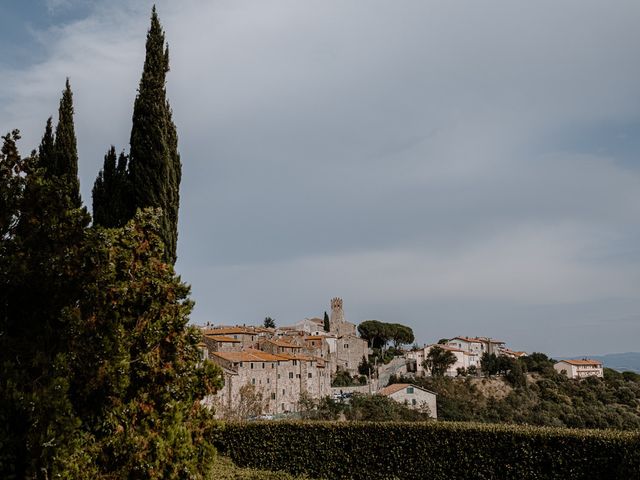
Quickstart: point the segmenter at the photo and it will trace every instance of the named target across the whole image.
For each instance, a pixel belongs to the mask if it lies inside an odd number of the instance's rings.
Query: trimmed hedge
[[[303,474],[318,478],[339,479],[488,479],[640,479],[640,432],[580,430],[522,426],[438,422],[418,423],[397,423],[261,422],[221,425],[216,442],[217,447],[238,465]]]

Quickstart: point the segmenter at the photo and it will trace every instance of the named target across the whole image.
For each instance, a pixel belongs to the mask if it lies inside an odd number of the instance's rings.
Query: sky
[[[371,319],[410,325],[419,344],[459,335],[495,337],[517,350],[540,351],[559,356],[639,351],[640,327],[640,59],[640,2],[629,0],[448,1],[280,0],[156,1],[170,50],[171,64],[167,87],[178,133],[183,166],[177,271],[192,288],[194,323],[257,324],[270,315],[281,326],[329,311],[331,297],[343,297],[346,318],[355,323]],[[55,115],[66,76],[73,88],[83,201],[90,207],[92,186],[110,144],[128,151],[132,106],[140,76],[152,2],[116,0],[3,0],[0,4],[0,132],[20,128],[23,155],[38,145],[48,116]]]

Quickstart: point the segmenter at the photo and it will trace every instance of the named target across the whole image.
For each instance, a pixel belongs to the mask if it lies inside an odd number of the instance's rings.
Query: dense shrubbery
[[[356,393],[351,396],[348,402],[337,401],[329,397],[316,400],[304,395],[300,403],[300,413],[302,418],[308,420],[319,420],[323,421],[343,419],[357,421],[376,421],[380,422],[391,421],[426,421],[430,419],[429,412],[410,408],[387,397],[378,395],[365,395]]]
[[[640,436],[636,433],[507,426],[449,423],[311,423],[260,422],[251,424],[227,424],[218,435],[217,445],[239,465],[259,467],[322,478],[384,479],[395,478],[409,479],[416,478],[445,479],[459,478],[482,479],[618,479],[637,478],[640,471]]]
[[[629,372],[621,373],[605,368],[605,378],[589,378],[579,381],[571,380],[553,370],[553,363],[543,354],[538,353],[517,361],[518,376],[508,369],[505,376],[492,379],[482,379],[465,377],[453,378],[392,378],[392,382],[411,382],[438,393],[438,415],[440,420],[508,423],[581,428],[598,428],[635,429],[640,428],[640,375]],[[489,395],[484,387],[492,384],[501,386],[505,394],[501,396]],[[522,370],[533,372],[526,377]]]

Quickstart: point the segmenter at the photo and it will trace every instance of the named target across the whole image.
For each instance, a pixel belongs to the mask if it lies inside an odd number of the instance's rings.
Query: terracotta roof
[[[309,336],[305,337],[305,340],[321,340],[325,338],[324,336]]]
[[[282,358],[280,359],[290,360],[311,361],[317,361],[317,358],[305,355],[281,353],[277,355]]]
[[[569,360],[561,360],[561,362],[563,362],[576,366],[601,366],[602,362],[595,360],[589,359],[585,359],[577,360],[571,359]]]
[[[235,339],[231,337],[223,335],[219,335],[205,334],[205,338],[206,337],[213,340],[218,342],[237,343],[241,343],[241,340]]]
[[[506,342],[493,339],[486,337],[467,337],[457,336],[450,340],[458,339],[471,343],[486,343],[490,342],[494,344],[503,344]]]
[[[296,349],[302,348],[301,346],[282,340],[274,339],[267,339],[260,343],[270,343],[280,347],[291,348],[298,348]]]
[[[408,387],[412,387],[419,390],[436,395],[436,393],[412,384],[402,383],[400,384],[393,384],[386,387],[377,392],[379,395],[388,396],[398,392]]]
[[[273,362],[283,360],[282,356],[279,356],[253,349],[248,349],[240,352],[212,352],[211,354],[232,362]]]
[[[411,386],[410,384],[402,383],[400,384],[395,384],[389,385],[378,392],[379,395],[387,396],[397,392],[407,387]]]
[[[501,351],[507,354],[513,355],[517,357],[525,356],[526,354],[526,352],[522,351],[514,351],[510,349],[506,348],[502,348]]]
[[[240,334],[244,334],[255,335],[259,333],[255,328],[247,327],[238,326],[234,327],[225,327],[205,329],[204,334],[207,335],[221,335]]]
[[[455,352],[468,353],[464,350],[460,349],[447,345],[441,344],[432,344],[434,345],[429,345],[429,347],[439,347],[443,349],[444,350]]]

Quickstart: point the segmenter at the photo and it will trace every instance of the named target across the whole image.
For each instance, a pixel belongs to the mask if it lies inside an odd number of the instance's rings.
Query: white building
[[[499,355],[504,346],[505,342],[489,338],[490,337],[454,337],[447,342],[447,345],[478,355],[480,359],[484,353],[494,354]]]
[[[399,403],[405,404],[409,408],[426,411],[428,412],[431,418],[437,419],[437,397],[435,393],[411,384],[392,384],[380,390],[377,394],[390,398]]]
[[[579,379],[593,376],[603,378],[603,367],[602,362],[596,360],[586,359],[582,359],[580,360],[563,360],[558,362],[554,365],[554,369],[558,372],[564,374],[571,379]]]
[[[446,376],[456,376],[459,368],[469,369],[470,365],[480,369],[480,358],[478,354],[474,352],[470,352],[447,344],[438,344],[436,345],[427,345],[420,349],[411,351],[406,354],[407,358],[411,364],[415,364],[414,368],[416,376],[427,376],[431,373],[424,368],[423,363],[426,358],[433,347],[437,347],[450,352],[455,356],[456,362],[450,366],[446,373]]]

